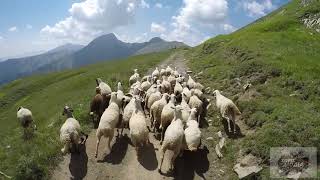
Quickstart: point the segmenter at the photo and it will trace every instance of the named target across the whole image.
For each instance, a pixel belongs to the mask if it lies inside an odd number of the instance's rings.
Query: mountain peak
[[[155,37],[149,40],[151,41],[148,42],[154,43],[159,42],[163,42],[164,40],[159,37]]]
[[[108,33],[110,34],[106,34],[98,37],[99,39],[102,38],[100,39],[111,40],[118,40],[114,33]]]

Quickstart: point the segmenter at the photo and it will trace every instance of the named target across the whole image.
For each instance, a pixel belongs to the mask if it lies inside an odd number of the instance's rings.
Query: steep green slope
[[[95,85],[95,78],[100,77],[110,83],[111,87],[115,89],[117,81],[122,81],[125,87],[127,87],[128,79],[134,68],[138,68],[139,72],[143,73],[148,69],[168,57],[171,52],[156,53],[131,57],[125,60],[97,64],[74,70],[33,77],[17,80],[0,89],[0,134],[1,138],[0,143],[0,170],[19,179],[42,179],[48,175],[50,165],[54,164],[59,156],[61,146],[59,143],[59,129],[66,118],[61,115],[64,105],[68,105],[74,108],[75,112],[75,116],[80,122],[85,130],[89,129],[90,123],[88,119],[89,103],[94,94]],[[34,138],[28,141],[23,141],[22,136],[22,131],[16,118],[16,110],[21,105],[32,110],[38,129]]]
[[[314,29],[308,28],[303,24],[302,19],[320,13],[320,1],[307,1],[311,4],[303,6],[302,1],[295,0],[285,6],[252,24],[229,35],[219,36],[209,40],[192,50],[189,54],[191,60],[189,66],[195,71],[203,70],[202,82],[216,89],[222,90],[225,95],[233,99],[239,107],[243,114],[239,124],[244,123],[249,127],[249,131],[242,133],[247,134],[238,145],[239,139],[229,139],[230,143],[227,152],[237,152],[241,149],[246,153],[250,152],[268,161],[270,147],[285,146],[310,146],[320,148],[320,82],[319,78],[320,72],[320,34]],[[221,121],[217,119],[216,114],[210,114],[214,120],[213,132],[223,129]],[[244,93],[243,87],[248,81],[254,86]],[[234,164],[237,155],[227,154]]]

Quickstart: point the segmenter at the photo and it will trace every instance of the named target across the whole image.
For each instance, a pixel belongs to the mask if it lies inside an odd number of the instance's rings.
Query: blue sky
[[[119,39],[129,42],[140,42],[148,40],[155,36],[159,36],[167,40],[175,40],[182,41],[193,46],[198,44],[209,38],[217,35],[230,33],[263,16],[289,1],[290,0],[53,0],[1,0],[0,13],[0,58],[7,57],[11,57],[28,54],[34,52],[45,51],[66,43],[86,44],[99,35],[112,32],[116,34]]]

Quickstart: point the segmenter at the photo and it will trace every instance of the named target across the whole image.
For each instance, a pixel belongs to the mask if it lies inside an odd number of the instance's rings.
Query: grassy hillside
[[[1,138],[0,143],[0,170],[18,179],[43,179],[47,176],[51,166],[56,162],[59,157],[61,145],[59,143],[59,130],[65,119],[61,114],[64,106],[66,104],[74,108],[75,112],[74,114],[87,132],[91,126],[88,118],[89,104],[91,99],[95,93],[95,78],[100,77],[110,83],[111,87],[116,88],[117,81],[122,81],[127,88],[128,78],[134,68],[138,68],[141,73],[165,59],[169,56],[171,52],[164,52],[131,57],[125,60],[102,63],[74,70],[33,77],[17,80],[0,89],[0,134]],[[29,141],[23,141],[22,136],[22,131],[16,118],[16,111],[19,106],[23,106],[32,110],[38,129],[34,138]]]
[[[229,170],[233,165],[240,149],[245,153],[252,153],[263,158],[267,164],[268,160],[270,147],[285,146],[310,146],[320,148],[320,78],[320,34],[314,29],[307,29],[302,22],[302,18],[312,14],[320,13],[320,1],[313,1],[307,6],[302,6],[301,1],[293,0],[292,2],[258,21],[229,35],[219,36],[209,40],[192,50],[189,54],[191,60],[189,66],[195,71],[203,70],[203,76],[202,81],[215,89],[222,90],[224,95],[233,99],[243,113],[241,121],[249,127],[247,135],[239,141],[239,139],[230,139],[227,148],[227,157],[231,162]],[[212,132],[224,129],[221,122],[212,112],[211,116],[214,121]],[[249,91],[244,92],[242,86],[248,82],[253,84]]]

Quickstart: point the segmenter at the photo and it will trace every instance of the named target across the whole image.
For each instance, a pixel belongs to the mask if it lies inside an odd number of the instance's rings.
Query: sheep
[[[149,142],[148,127],[147,129],[146,118],[144,112],[141,105],[141,98],[138,96],[136,96],[132,99],[134,99],[134,110],[132,114],[132,116],[129,121],[130,133],[131,141],[135,147],[138,156],[139,146],[143,146],[148,144]]]
[[[177,95],[182,93],[183,91],[183,87],[181,85],[178,81],[177,79],[174,87],[174,94]]]
[[[111,94],[112,90],[108,84],[104,82],[103,82],[101,78],[98,78],[96,79],[97,87],[98,85],[101,91],[102,96],[103,95],[107,95]]]
[[[171,83],[170,85],[169,81],[167,81],[165,76],[162,76],[163,78],[161,85],[162,85],[162,89],[163,93],[170,93],[171,91]]]
[[[158,69],[158,67],[156,67],[156,68],[152,73],[152,78],[157,77],[155,78],[159,78],[160,73]]]
[[[179,105],[175,106],[177,107],[172,107],[174,110],[174,118],[171,123],[168,127],[165,133],[165,136],[160,151],[160,164],[158,169],[159,173],[162,173],[161,170],[162,165],[164,157],[166,150],[170,150],[173,151],[173,155],[170,162],[170,170],[173,170],[174,166],[174,162],[176,158],[180,153],[181,152],[183,147],[184,129],[184,122],[182,121],[181,114],[182,107]]]
[[[204,98],[203,97],[203,92],[201,90],[197,89],[193,89],[194,91],[194,95],[195,95],[200,99]]]
[[[172,90],[173,89],[175,85],[176,79],[174,75],[170,75],[167,80],[171,85]]]
[[[144,77],[140,80],[143,82],[144,82],[151,78],[151,76],[147,75],[146,76],[142,76]]]
[[[120,109],[121,115],[124,108],[123,105],[123,101],[125,97],[124,93],[123,92],[123,88],[121,82],[118,82],[117,87],[117,103]]]
[[[171,108],[174,107],[175,103],[175,95],[173,94],[171,94],[169,103],[165,105],[161,113],[161,121],[160,125],[161,133],[161,139],[160,144],[162,144],[164,137],[165,134],[164,133],[166,129],[169,125],[174,117],[174,109]]]
[[[186,129],[184,130],[184,134],[186,145],[188,150],[192,151],[196,151],[200,145],[201,141],[201,132],[199,128],[199,122],[198,124],[196,115],[197,111],[196,108],[194,108],[190,110],[190,115],[187,121],[186,125]]]
[[[190,108],[193,109],[191,108],[196,108],[197,110],[197,119],[198,123],[200,122],[200,118],[203,111],[203,102],[193,93],[195,92],[194,89],[191,89],[191,95],[188,105],[189,103]]]
[[[79,144],[80,139],[82,140],[80,143],[84,143],[88,137],[88,135],[87,135],[82,132],[81,133],[81,128],[79,123],[74,117],[72,113],[73,113],[73,109],[65,105],[62,115],[66,115],[67,117],[66,121],[65,121],[60,130],[60,140],[64,145],[64,146],[61,150],[62,153],[64,154],[70,151],[72,147],[72,145],[75,145],[76,150],[79,151]],[[85,139],[81,139],[81,135],[85,135],[86,137]]]
[[[32,112],[28,109],[21,106],[20,106],[17,111],[17,117],[20,122],[20,123],[23,128],[27,128],[34,122],[33,119]]]
[[[173,68],[176,70],[173,71],[173,75],[177,78],[178,78],[180,74],[179,73],[177,70],[177,67]]]
[[[150,81],[151,77],[149,76],[148,76],[146,81],[142,82],[140,87],[141,87],[142,90],[146,92],[151,86],[152,85]]]
[[[104,110],[104,100],[102,95],[101,94],[101,90],[97,85],[96,90],[96,94],[92,100],[90,106],[90,115],[92,119],[95,129],[99,123],[101,117]],[[98,116],[96,121],[94,115]]]
[[[150,109],[154,102],[161,99],[161,86],[159,85],[157,85],[157,91],[151,94],[148,99],[146,103],[147,103],[147,107],[150,111]]]
[[[186,100],[185,98],[186,102],[188,102],[191,96],[191,91],[186,87],[184,87],[182,92],[185,96]]]
[[[98,149],[101,137],[104,136],[107,138],[108,138],[108,148],[111,152],[111,148],[110,145],[114,134],[114,130],[116,127],[118,123],[119,119],[120,111],[119,107],[117,103],[117,94],[116,92],[112,92],[110,102],[108,107],[104,112],[102,116],[96,133],[97,141],[95,155],[96,159],[98,155]]]
[[[204,87],[201,83],[197,82],[196,82],[194,88],[195,89],[199,89],[197,90],[203,91],[204,89]]]
[[[165,69],[161,69],[160,72],[160,76],[165,76],[166,74],[166,70]]]
[[[189,74],[188,82],[187,80],[187,85],[189,89],[193,89],[196,85],[196,83]]]
[[[171,67],[169,66],[167,66],[166,70],[166,74],[167,76],[171,75],[173,71]]]
[[[182,99],[181,104],[180,104],[183,109],[182,112],[182,118],[185,122],[186,121],[189,119],[190,111],[191,110],[187,102],[187,98],[185,94],[183,92],[182,94]]]
[[[110,99],[110,95],[112,91],[112,90],[109,85],[101,80],[101,78],[97,78],[96,81],[97,85],[100,89],[101,90],[101,94],[103,97],[103,109],[106,109],[108,107]]]
[[[161,122],[161,114],[164,107],[166,105],[169,98],[169,94],[165,93],[164,92],[161,99],[153,103],[153,104],[150,109],[151,119],[150,117],[151,123],[151,127],[153,127],[153,132],[155,132],[155,129],[157,125],[159,126]]]
[[[241,113],[237,106],[233,103],[233,101],[227,98],[221,94],[219,90],[216,90],[212,93],[215,95],[216,99],[216,105],[219,110],[222,117],[227,120],[228,124],[228,131],[232,133],[231,128],[230,121],[232,121],[233,125],[233,133],[237,132],[236,131],[236,125],[235,123],[236,119]]]
[[[134,73],[129,79],[129,84],[131,85],[139,80],[140,76],[138,73],[138,69],[134,69]]]

